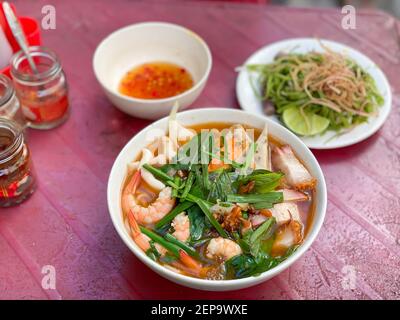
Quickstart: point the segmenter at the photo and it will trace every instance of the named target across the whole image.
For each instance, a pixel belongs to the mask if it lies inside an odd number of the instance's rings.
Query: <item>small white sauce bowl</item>
[[[212,57],[206,42],[196,34],[188,29],[174,24],[159,22],[147,22],[128,26],[114,32],[105,38],[97,47],[93,59],[93,69],[97,79],[111,103],[124,112],[130,115],[153,120],[168,115],[177,100],[181,110],[189,106],[200,95],[207,81],[212,65]],[[171,62],[184,68],[191,74],[195,85],[190,89],[178,95],[162,99],[142,99],[126,96],[118,92],[119,84],[124,75],[133,68],[142,64],[156,61]]]
[[[279,124],[267,118],[238,110],[221,108],[206,108],[202,109],[190,110],[178,114],[177,119],[184,125],[204,124],[210,122],[225,122],[243,124],[256,128],[262,129],[267,122],[270,134],[283,143],[289,144],[308,169],[313,177],[317,178],[317,188],[314,196],[315,206],[314,218],[303,243],[289,258],[274,268],[265,272],[258,276],[232,280],[205,280],[182,275],[174,272],[153,261],[137,246],[128,233],[122,218],[121,199],[122,189],[127,172],[127,164],[136,158],[142,149],[150,143],[149,138],[157,131],[167,132],[168,118],[160,119],[142,130],[127,143],[116,159],[113,166],[109,177],[107,195],[109,211],[113,224],[121,238],[131,251],[145,264],[158,274],[178,284],[196,289],[214,291],[225,291],[246,288],[263,282],[279,274],[295,262],[311,245],[318,233],[324,220],[327,204],[327,194],[325,180],[321,169],[316,159],[311,152],[299,138]]]

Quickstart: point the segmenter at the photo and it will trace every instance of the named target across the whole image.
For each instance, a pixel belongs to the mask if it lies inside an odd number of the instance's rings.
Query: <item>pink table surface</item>
[[[56,50],[60,56],[69,79],[72,114],[67,124],[50,132],[30,131],[30,144],[39,179],[39,188],[30,200],[18,207],[0,210],[0,298],[47,299],[164,299],[168,298],[245,299],[400,299],[400,78],[399,23],[389,15],[376,11],[357,11],[357,30],[346,31],[340,27],[341,16],[338,10],[299,9],[227,3],[174,1],[78,1],[14,1],[20,14],[41,17],[41,7],[47,4],[55,4],[57,15],[57,29],[43,31],[44,44]],[[128,140],[150,122],[129,117],[115,109],[106,99],[94,76],[91,63],[94,50],[99,41],[111,32],[126,25],[149,20],[167,21],[184,25],[204,37],[212,51],[214,63],[209,81],[203,93],[192,107],[221,106],[238,108],[235,93],[236,68],[257,48],[272,42],[293,37],[315,36],[339,41],[360,50],[369,56],[383,69],[390,81],[394,95],[393,109],[388,120],[380,131],[369,139],[357,145],[338,150],[314,152],[321,165],[327,180],[329,203],[325,222],[317,239],[310,250],[290,268],[275,278],[253,288],[225,293],[207,293],[178,286],[158,276],[136,259],[118,237],[109,218],[106,199],[107,178],[115,157]],[[44,265],[53,265],[56,271],[56,290],[46,290],[41,287]],[[353,270],[356,276],[354,286],[347,281]]]

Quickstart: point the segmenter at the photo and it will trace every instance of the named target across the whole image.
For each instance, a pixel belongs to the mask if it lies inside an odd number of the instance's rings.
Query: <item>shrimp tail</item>
[[[203,276],[206,272],[206,268],[204,268],[201,264],[196,261],[185,252],[182,249],[179,253],[180,259],[179,261],[175,261],[171,263],[171,265],[184,272],[193,276],[199,277]]]
[[[141,232],[140,228],[136,220],[132,211],[133,210],[130,210],[127,217],[128,217],[129,225],[130,226],[133,237],[134,238],[140,234]]]
[[[134,195],[141,181],[141,173],[139,168],[134,174],[131,180],[127,186],[126,189],[129,190],[129,193]]]
[[[185,251],[181,250],[180,250],[179,254],[180,256],[180,260],[183,264],[191,269],[198,271],[200,271],[202,267],[200,263],[199,263],[187,254]]]

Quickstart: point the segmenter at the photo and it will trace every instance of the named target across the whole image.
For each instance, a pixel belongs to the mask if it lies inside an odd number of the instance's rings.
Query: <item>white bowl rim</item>
[[[125,244],[143,263],[151,265],[151,269],[161,275],[165,275],[166,278],[181,285],[186,285],[181,283],[187,283],[189,287],[196,288],[202,290],[214,290],[219,291],[234,290],[238,286],[244,288],[261,283],[273,277],[282,272],[290,266],[302,256],[307,251],[318,235],[325,218],[327,206],[327,192],[325,179],[321,167],[313,154],[310,150],[297,136],[281,125],[267,118],[237,109],[227,108],[200,108],[179,112],[178,116],[185,113],[210,112],[221,109],[227,112],[246,114],[266,122],[270,125],[279,127],[285,131],[304,148],[311,158],[315,165],[315,169],[320,177],[318,183],[321,187],[320,202],[321,200],[321,217],[316,221],[314,217],[314,223],[305,240],[292,255],[275,267],[258,275],[239,279],[225,280],[209,280],[191,277],[177,273],[165,267],[149,258],[134,242],[130,235],[123,228],[119,228],[116,218],[122,213],[112,214],[111,198],[113,191],[111,188],[111,182],[117,170],[117,166],[123,154],[131,142],[138,135],[166,120],[169,117],[164,117],[150,124],[137,133],[129,140],[120,152],[113,164],[109,177],[107,191],[107,201],[110,216],[115,229]]]
[[[129,25],[116,30],[104,38],[98,45],[95,50],[92,61],[92,65],[96,79],[100,83],[102,87],[126,101],[135,102],[139,102],[144,104],[153,105],[156,103],[165,103],[170,102],[172,103],[183,96],[188,95],[196,91],[200,87],[201,87],[208,78],[212,68],[212,56],[209,47],[203,38],[193,31],[183,26],[167,22],[150,21],[146,22],[142,22]],[[96,66],[96,60],[102,47],[113,37],[126,30],[136,28],[142,26],[162,26],[179,30],[184,31],[192,35],[204,48],[207,58],[207,66],[205,71],[197,83],[189,89],[177,95],[171,97],[159,99],[144,99],[127,96],[120,93],[116,90],[105,85],[98,74]]]

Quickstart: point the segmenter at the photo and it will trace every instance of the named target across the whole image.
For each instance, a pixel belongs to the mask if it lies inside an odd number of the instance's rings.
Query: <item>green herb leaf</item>
[[[283,193],[281,192],[267,192],[269,193],[259,194],[247,194],[245,195],[231,194],[227,196],[227,200],[228,202],[237,203],[255,203],[262,202],[267,203],[265,202],[274,203],[278,203],[283,201]]]
[[[284,174],[279,172],[273,172],[266,170],[258,169],[260,170],[255,170],[250,174],[244,177],[239,178],[236,183],[240,186],[249,183],[250,181],[254,181],[254,186],[250,193],[266,193],[271,191],[275,189],[279,185],[280,181]]]
[[[265,253],[269,253],[269,250],[264,250],[269,248],[269,244],[265,244],[270,238],[274,236],[273,232],[273,228],[275,224],[275,218],[270,218],[262,224],[254,231],[250,230],[245,233],[242,238],[238,240],[238,244],[241,246],[242,250],[245,254],[250,254],[256,257],[261,251]]]
[[[279,264],[278,260],[273,258],[268,255],[262,253],[255,257],[250,255],[242,254],[231,258],[225,263],[227,270],[227,277],[230,278],[234,278],[234,279],[260,275],[262,273],[274,267]]]
[[[187,210],[190,223],[190,227],[191,243],[200,240],[203,235],[206,226],[205,221],[205,217],[202,211],[199,206],[195,205],[193,206]]]
[[[226,232],[218,222],[213,215],[210,210],[211,205],[209,203],[202,199],[196,197],[191,194],[189,194],[187,198],[187,199],[196,203],[201,209],[205,215],[212,225],[222,237],[227,238],[228,238],[228,234]]]
[[[227,278],[232,278],[234,279],[260,275],[262,273],[271,269],[279,264],[288,258],[299,246],[293,246],[288,249],[284,255],[279,257],[273,257],[261,251],[255,256],[247,254],[242,254],[231,258],[225,263],[227,270]]]
[[[276,220],[272,217],[267,220],[262,224],[254,231],[252,233],[249,238],[249,241],[250,251],[253,256],[257,256],[262,248],[263,242],[272,236],[272,228],[275,224]]]
[[[233,182],[231,178],[231,175],[225,170],[221,171],[221,173],[220,171],[215,179],[213,179],[212,183],[207,199],[209,201],[215,202],[218,200],[222,201],[226,201],[227,199],[227,194],[229,194],[237,191],[237,190],[233,188]]]

